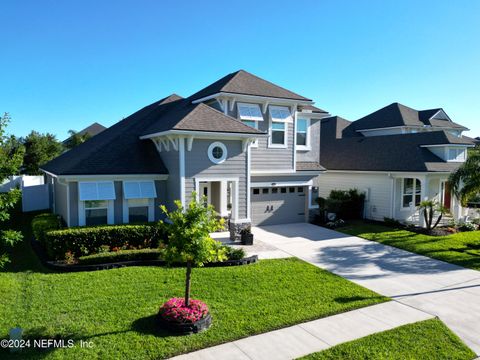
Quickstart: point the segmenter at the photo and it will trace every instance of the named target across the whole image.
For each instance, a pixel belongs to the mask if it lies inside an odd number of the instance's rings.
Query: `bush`
[[[66,254],[70,253],[76,258],[83,256],[105,252],[106,248],[111,251],[151,248],[156,248],[164,238],[164,234],[156,222],[148,224],[130,225],[119,225],[88,227],[69,228],[67,229],[50,231],[45,234],[45,247],[50,258],[57,259],[65,259]]]
[[[159,311],[160,316],[167,321],[177,323],[194,323],[198,321],[207,316],[209,312],[208,308],[206,304],[199,300],[190,300],[188,307],[185,303],[184,298],[172,298],[164,303],[161,307]]]
[[[462,232],[474,231],[477,230],[477,225],[471,222],[464,222],[459,225],[458,230]]]
[[[246,255],[244,249],[238,248],[234,248],[230,246],[226,245],[222,246],[226,249],[226,255],[228,260],[239,260],[243,259]]]
[[[63,221],[60,216],[54,214],[48,213],[43,213],[45,214],[40,214],[34,217],[31,224],[33,233],[36,240],[38,240],[41,244],[45,246],[45,233],[49,231],[54,230],[60,229],[64,226]]]
[[[326,199],[325,204],[328,212],[331,212],[337,214],[337,218],[347,219],[346,220],[363,218],[363,211],[365,196],[363,193],[359,193],[357,189],[351,189],[349,190],[332,190],[328,198]]]
[[[118,251],[101,253],[79,257],[77,263],[83,265],[110,263],[125,261],[144,260],[158,260],[162,258],[162,251],[159,249],[143,249],[139,250],[120,250]]]

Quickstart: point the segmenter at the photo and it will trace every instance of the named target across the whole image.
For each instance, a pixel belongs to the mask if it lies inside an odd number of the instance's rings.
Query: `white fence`
[[[31,176],[23,175],[21,176],[12,176],[1,184],[0,185],[0,192],[7,192],[15,188],[20,188],[22,192],[22,211],[25,212],[49,209],[49,189],[48,184],[44,184],[44,176]]]

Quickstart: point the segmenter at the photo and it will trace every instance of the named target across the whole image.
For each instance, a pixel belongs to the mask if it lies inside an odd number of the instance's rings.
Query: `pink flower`
[[[209,312],[208,308],[206,304],[199,300],[190,300],[190,304],[189,307],[185,306],[184,298],[171,298],[160,307],[159,313],[165,320],[180,323],[193,323],[205,317]]]

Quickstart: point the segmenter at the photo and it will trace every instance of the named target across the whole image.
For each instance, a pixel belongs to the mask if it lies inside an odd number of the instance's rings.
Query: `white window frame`
[[[227,148],[222,142],[214,142],[209,145],[207,152],[208,157],[211,162],[215,164],[220,164],[224,162],[227,158],[228,155]],[[216,147],[220,147],[223,151],[222,157],[218,159],[213,156],[213,149]]]
[[[305,118],[299,117],[297,119],[297,123],[295,135],[295,139],[296,149],[302,151],[307,151],[311,150],[310,135],[310,127],[311,123],[309,118]],[[302,120],[306,121],[306,129],[305,133],[306,141],[306,145],[301,145],[297,144],[297,133],[299,133],[298,128],[298,120]],[[303,133],[303,132],[304,131],[300,132]]]
[[[128,222],[129,224],[129,209],[132,207],[136,207],[134,206],[130,206],[129,204],[129,200],[140,200],[140,199],[144,200],[148,200],[148,222],[152,222],[155,221],[155,205],[154,207],[155,199],[153,198],[148,198],[150,199],[145,198],[129,199],[125,199],[124,197],[123,202],[123,223],[127,224]]]
[[[239,120],[243,123],[248,126],[251,126],[247,124],[245,124],[245,121],[253,122],[254,124],[254,128],[258,130],[259,128],[259,122],[255,120]],[[258,138],[256,138],[252,144],[250,146],[253,148],[257,148],[258,146]]]
[[[445,159],[446,157],[447,162],[464,162],[466,159],[466,154],[467,152],[465,148],[449,147],[447,147],[446,150]],[[450,157],[450,153],[451,151],[455,151],[456,156],[453,158]],[[461,158],[460,159],[460,154],[462,154]]]
[[[293,121],[289,108],[285,106],[269,106],[269,133],[268,148],[288,148],[288,124]],[[275,144],[272,142],[273,126],[274,123],[284,124],[284,144]],[[285,119],[279,120],[273,118],[272,113],[275,110],[287,111],[291,115]],[[279,131],[278,129],[274,131]]]
[[[79,200],[78,204],[79,210],[79,226],[86,226],[86,211],[89,210],[94,209],[96,208],[89,208],[87,209],[85,206],[85,202],[88,201],[107,201],[107,224],[109,225],[114,224],[114,201],[112,200]],[[97,208],[100,209],[104,209],[104,207],[100,207],[102,208]]]
[[[417,207],[415,199],[416,199],[417,194],[418,195],[416,191],[416,184],[418,180],[420,183],[420,202],[422,201],[421,197],[422,193],[421,194],[422,188],[422,182],[420,179],[409,177],[404,177],[403,179],[402,177],[401,196],[401,200],[400,198],[401,204],[400,203],[402,211],[403,210],[407,210],[411,208],[411,206],[404,206],[404,197],[410,195],[405,193],[405,181],[408,179],[413,179],[412,198],[413,207]]]

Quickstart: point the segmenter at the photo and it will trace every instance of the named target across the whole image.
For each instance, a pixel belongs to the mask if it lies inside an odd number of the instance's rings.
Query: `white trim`
[[[233,182],[233,198],[234,200],[232,206],[232,220],[236,219],[238,218],[239,200],[239,177],[230,177],[212,176],[207,177],[194,177],[196,196],[196,201],[198,202],[200,198],[199,192],[199,188],[200,182],[219,182],[224,181],[229,182]]]
[[[121,174],[115,175],[110,175],[55,175],[54,177],[60,180],[64,180],[69,182],[76,181],[102,181],[107,180],[118,181],[134,179],[140,179],[163,180],[167,180],[169,175],[165,174],[164,175],[154,174]]]
[[[215,164],[222,164],[227,159],[228,153],[227,147],[221,142],[214,142],[209,145],[207,152],[208,157],[211,162]],[[213,150],[217,147],[219,147],[222,151],[222,156],[218,159],[213,156]]]
[[[222,96],[234,97],[238,99],[241,99],[246,102],[251,101],[253,102],[264,101],[274,102],[278,104],[292,104],[293,101],[299,104],[306,105],[312,105],[315,103],[311,100],[306,100],[288,99],[282,98],[261,96],[241,94],[225,92],[219,92],[202,98],[200,98],[192,101],[193,104],[202,102]]]
[[[251,219],[251,203],[250,205],[251,197],[250,187],[251,179],[251,148],[252,144],[248,144],[247,147],[247,155],[246,153],[247,159],[247,168],[246,185],[247,189],[246,193],[247,200],[246,198],[247,204],[246,202],[247,210],[247,218]]]
[[[295,130],[294,141],[296,148],[297,151],[310,151],[311,149],[311,140],[310,142],[311,134],[311,130],[310,128],[311,124],[311,120],[308,118],[300,118],[297,116],[295,120]],[[298,126],[297,122],[300,120],[305,120],[306,122],[306,130],[305,134],[306,138],[306,145],[299,145],[296,143],[297,139]]]
[[[202,198],[204,195],[202,191],[201,191],[203,186],[206,186],[207,190],[207,203],[210,204],[211,204],[211,182],[206,182],[200,181],[202,182],[199,182],[198,196],[199,200],[201,195]]]
[[[184,138],[182,137],[178,139],[179,141],[179,165],[180,187],[180,200],[182,205],[185,209],[186,204],[185,185],[185,147]]]
[[[296,135],[297,125],[297,111],[295,111],[293,115],[293,170],[296,171],[297,153]]]
[[[268,148],[287,148],[288,146],[288,122],[282,121],[273,121],[270,116],[269,119],[269,131],[268,144]],[[283,124],[284,128],[284,143],[282,144],[276,144],[272,143],[272,133],[273,129],[272,128],[273,122],[281,124]],[[281,131],[279,130],[274,130],[277,131]]]
[[[251,173],[253,175],[284,175],[288,176],[299,175],[299,173],[292,169],[286,169],[284,170],[252,170]]]
[[[123,198],[122,208],[123,208],[122,214],[123,219],[122,219],[124,224],[128,224],[129,222],[129,211],[130,207],[128,205],[128,199]],[[148,200],[148,206],[147,204],[148,210],[148,221],[151,222],[155,221],[154,210],[154,200],[155,199],[151,198],[146,200]]]
[[[66,218],[67,227],[70,227],[71,220],[70,217],[70,194],[69,183],[66,183],[65,186],[66,186],[67,196],[67,220]]]
[[[78,225],[81,226],[86,226],[86,220],[85,211],[86,213],[85,205],[85,201],[78,200],[78,211],[79,209],[78,218]],[[114,200],[99,200],[102,201],[107,201],[107,225],[111,225],[115,223],[114,218]]]
[[[372,171],[350,170],[327,170],[328,173],[355,173],[378,174],[389,175],[387,174],[397,175],[401,177],[405,175],[412,175],[410,176],[405,176],[408,177],[414,177],[420,175],[447,175],[451,173],[451,172],[446,171],[442,172],[404,172],[382,171]]]
[[[319,120],[328,117],[332,116],[331,115],[330,113],[315,113],[311,112],[297,111],[297,115],[301,117],[310,118],[310,119]]]
[[[245,218],[241,219],[231,219],[230,222],[236,224],[251,223],[251,218]]]
[[[310,180],[308,181],[290,181],[284,182],[286,181],[280,182],[253,182],[250,184],[250,188],[267,187],[281,187],[296,186],[294,187],[301,186],[312,186],[314,181]]]
[[[167,131],[159,132],[146,135],[140,137],[141,140],[143,140],[161,136],[176,135],[194,136],[197,138],[202,138],[211,139],[215,138],[222,139],[238,139],[256,137],[266,137],[269,135],[262,133],[245,133],[223,132],[200,131],[186,130],[169,130]],[[235,120],[234,118],[231,119]]]
[[[401,194],[400,209],[403,211],[409,210],[413,208],[416,208],[416,196],[418,195],[416,192],[416,181],[418,180],[420,183],[420,192],[421,190],[420,198],[420,202],[424,200],[423,199],[422,195],[424,191],[424,183],[423,185],[424,179],[422,182],[422,178],[409,177],[405,177],[401,179]],[[410,206],[404,206],[403,204],[405,195],[406,196],[410,196],[407,194],[405,194],[405,180],[407,179],[413,179],[412,198],[412,202],[408,205]]]
[[[474,147],[476,146],[472,144],[437,144],[433,145],[420,145],[420,147],[426,147],[424,148],[435,147],[466,147],[464,148],[471,147],[469,148]]]

